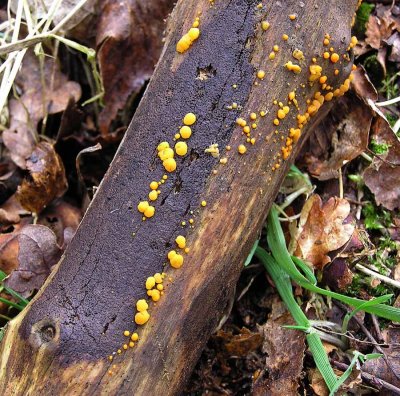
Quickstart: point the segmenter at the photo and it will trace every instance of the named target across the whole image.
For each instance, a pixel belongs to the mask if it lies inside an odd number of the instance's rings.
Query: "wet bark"
[[[308,132],[330,110],[327,102],[306,126],[290,157],[274,169],[291,127],[296,127],[296,116],[307,108],[307,101],[321,87],[307,83],[311,58],[316,57],[331,85],[337,88],[351,71],[351,62],[342,59],[334,65],[322,58],[324,33],[330,33],[332,47],[340,54],[345,54],[350,38],[350,24],[358,1],[307,0],[267,1],[262,9],[257,8],[258,1],[248,0],[215,1],[180,0],[169,20],[165,46],[155,72],[117,153],[77,233],[50,279],[28,308],[10,323],[1,345],[0,358],[0,393],[8,395],[29,395],[152,394],[175,395],[182,390],[208,338],[215,328],[228,303],[245,259],[261,228],[281,182]],[[161,193],[155,204],[156,216],[144,222],[136,209],[138,202],[146,198],[151,180],[160,180],[165,172],[155,150],[159,142],[166,140],[172,144],[184,116],[188,111],[197,114],[187,156],[177,159],[177,168],[160,187]],[[135,301],[147,297],[144,285],[147,276],[166,271],[165,292],[158,303],[149,303],[150,320],[146,325],[137,327],[133,321]],[[185,235],[190,250],[181,269],[175,270],[167,264],[167,252],[175,247],[174,240],[178,234]],[[252,131],[257,143],[250,145],[234,120],[262,110],[267,114],[263,117],[257,116],[257,128]],[[177,41],[188,30],[199,13],[201,34],[186,53],[178,54],[175,49]],[[299,110],[290,104],[290,112],[277,128],[273,124],[278,109],[273,100],[287,102],[288,93],[296,88]],[[122,332],[126,329],[139,332],[140,340],[135,347],[108,361],[107,357],[125,342]],[[302,72],[296,75],[283,66],[289,60],[302,65]],[[220,157],[216,159],[204,150],[215,142],[219,145]],[[294,49],[302,50],[306,60],[299,62],[291,56]],[[267,58],[275,43],[280,47],[273,62]],[[247,152],[241,156],[237,151],[238,144],[246,144]],[[266,75],[262,81],[255,76],[258,69],[265,69]],[[260,20],[268,20],[270,29],[262,31]],[[234,101],[240,106],[236,111],[227,109]],[[288,41],[281,40],[284,33],[290,37]],[[222,165],[219,159],[227,157],[228,161]],[[296,19],[291,21],[288,14],[296,14]],[[202,199],[208,203],[204,208],[200,204]],[[190,227],[189,218],[195,219]]]

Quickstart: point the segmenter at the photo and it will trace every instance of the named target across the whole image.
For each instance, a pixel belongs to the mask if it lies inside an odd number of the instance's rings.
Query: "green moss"
[[[355,24],[353,28],[353,33],[360,38],[362,38],[365,34],[366,27],[366,23],[367,23],[370,15],[374,9],[375,5],[363,2],[357,11]]]

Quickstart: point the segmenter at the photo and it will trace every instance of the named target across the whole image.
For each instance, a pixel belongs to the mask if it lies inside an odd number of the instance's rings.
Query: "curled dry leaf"
[[[377,115],[372,127],[372,139],[378,144],[383,144],[388,145],[388,151],[384,154],[374,158],[372,163],[365,171],[363,176],[365,183],[374,194],[377,203],[382,205],[389,210],[393,210],[400,207],[400,186],[399,182],[400,176],[400,141],[386,120],[378,114]]]
[[[31,212],[38,213],[50,203],[54,199],[63,195],[67,188],[67,181],[63,164],[60,158],[52,145],[46,142],[43,142],[38,144],[27,161],[27,168],[29,171],[29,178],[24,179],[17,192],[17,198],[23,207]]]
[[[357,157],[366,150],[368,143],[368,136],[373,116],[373,112],[365,101],[366,97],[377,101],[377,93],[368,79],[364,71],[360,67],[357,71],[353,72],[354,78],[352,85],[352,91],[335,102],[330,113],[317,127],[315,131],[304,147],[302,155],[304,161],[307,165],[310,174],[320,180],[325,180],[337,178],[339,169],[345,164]]]
[[[266,324],[260,328],[264,337],[263,351],[269,356],[266,359],[266,369],[269,375],[265,377],[261,375],[254,384],[252,394],[256,396],[260,395],[280,396],[282,395],[293,396],[298,394],[297,390],[299,386],[302,375],[304,354],[305,350],[305,338],[304,333],[298,331],[286,329],[281,326],[286,325],[295,325],[294,321],[284,305],[280,300],[275,299],[272,306],[272,312]]]
[[[223,342],[224,347],[230,356],[243,357],[247,356],[248,354],[257,350],[262,344],[263,338],[258,332],[254,333],[246,328],[242,328],[239,334],[234,334],[231,332],[226,332],[222,330],[218,331],[217,335]]]
[[[52,59],[46,57],[45,59],[42,76],[38,58],[34,54],[30,49],[26,54],[20,71],[17,76],[16,81],[18,88],[22,93],[19,99],[11,99],[9,102],[9,112],[10,116],[9,127],[2,133],[4,144],[10,152],[12,160],[22,169],[26,169],[26,159],[30,156],[36,145],[38,138],[36,131],[38,122],[45,116],[44,110],[47,114],[54,114],[65,110],[71,96],[77,101],[81,95],[81,88],[76,82],[68,81],[67,77],[61,72],[58,63]],[[44,81],[44,88],[41,82]]]
[[[28,224],[12,234],[12,237],[0,246],[0,263],[2,260],[2,256],[7,252],[9,259],[12,255],[15,260],[14,265],[14,269],[6,281],[6,285],[26,297],[32,295],[33,291],[37,290],[41,287],[51,271],[51,267],[58,262],[61,255],[61,250],[57,244],[55,234],[48,228],[41,225],[32,225]],[[3,267],[2,271],[9,272],[9,268],[7,269]]]
[[[351,237],[355,228],[354,224],[344,222],[350,213],[350,205],[347,200],[333,197],[323,204],[319,195],[315,194],[308,199],[302,210],[296,237],[297,247],[295,251],[295,255],[302,258],[317,268],[321,269],[332,260],[328,255],[328,253],[336,250],[343,246]]]
[[[363,370],[399,388],[400,386],[400,329],[396,327],[389,327],[388,329],[384,330],[382,334],[385,342],[390,346],[384,349],[390,366],[389,368],[387,363],[383,357],[376,359],[368,360],[363,366]]]
[[[2,230],[3,226],[6,226],[18,223],[20,222],[20,214],[27,214],[27,211],[23,209],[21,205],[16,198],[14,194],[13,196],[8,199],[0,208],[0,233]]]
[[[109,127],[120,109],[124,109],[129,98],[138,94],[146,82],[152,75],[163,45],[162,38],[165,25],[164,21],[174,4],[175,0],[148,0],[144,2],[133,0],[104,0],[102,4],[96,39],[101,74],[104,82],[106,106],[100,114],[99,122],[102,135],[106,137],[109,132]]]

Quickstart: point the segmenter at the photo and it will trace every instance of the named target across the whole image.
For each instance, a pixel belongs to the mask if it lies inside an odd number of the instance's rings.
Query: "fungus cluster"
[[[176,48],[177,52],[182,53],[183,53],[188,50],[193,43],[193,42],[199,38],[200,34],[199,26],[200,22],[200,21],[199,17],[196,17],[196,18],[188,32],[182,36],[182,37],[178,42],[176,46]]]
[[[339,70],[334,68],[336,64],[341,64],[345,61],[350,63],[350,58],[347,53],[340,55],[341,51],[334,48],[332,44],[334,40],[327,32],[323,38],[322,43],[324,48],[322,53],[316,55],[307,62],[306,57],[301,49],[290,50],[289,55],[296,61],[288,60],[280,65],[292,73],[299,74],[304,70],[309,72],[307,83],[313,93],[307,98],[305,89],[307,82],[299,83],[297,87],[292,87],[283,99],[276,98],[271,105],[272,110],[273,142],[278,144],[278,151],[272,159],[271,167],[273,171],[280,168],[282,162],[288,159],[293,150],[294,145],[299,141],[304,127],[316,115],[323,104],[343,95],[349,90],[352,79],[352,74],[340,86],[335,87],[329,76],[339,74]],[[194,113],[190,112],[184,116],[178,132],[174,134],[173,144],[167,141],[160,142],[157,147],[157,155],[166,173],[162,176],[161,180],[152,180],[149,184],[149,190],[147,200],[140,201],[137,206],[137,210],[143,215],[142,219],[146,220],[154,216],[156,211],[155,204],[161,192],[160,188],[168,178],[168,173],[176,172],[177,166],[176,157],[186,157],[189,151],[188,142],[192,135],[192,128],[198,119]],[[270,111],[266,109],[243,110],[237,102],[233,102],[225,108],[239,112],[235,124],[241,128],[245,141],[237,144],[235,154],[241,156],[249,152],[246,144],[255,145],[256,141],[256,133],[261,121]],[[133,321],[140,326],[145,325],[150,320],[149,303],[157,303],[164,294],[164,285],[165,273],[157,273],[145,279],[145,287],[148,299],[139,299],[136,303],[136,310]],[[176,247],[166,253],[166,259],[170,266],[175,269],[181,268],[185,261],[185,254],[189,253],[185,236],[178,234],[175,238]],[[176,50],[181,53],[187,51],[200,34],[198,17],[191,28],[177,43]],[[282,37],[282,48],[274,44],[268,58],[275,61],[278,52],[283,57],[288,46],[289,34],[284,33]],[[218,143],[214,143],[204,150],[224,166],[228,160],[227,155],[219,158],[220,154]],[[121,354],[123,350],[134,347],[139,338],[137,333],[131,334],[127,329],[123,335],[129,339],[116,353]],[[253,83],[262,87],[263,81],[267,77],[268,70],[257,69]],[[181,227],[188,225],[193,228],[195,213],[190,211],[191,218],[181,221]],[[264,20],[260,22],[262,31],[266,33],[270,28],[270,23]],[[350,51],[357,43],[357,39],[352,37],[346,51]],[[290,14],[289,19],[294,22],[297,18],[297,14]],[[208,203],[203,199],[198,206],[205,207]],[[228,144],[225,149],[227,154],[233,148]],[[262,2],[256,8],[262,10]],[[233,83],[232,88],[236,89],[238,85]],[[109,360],[113,361],[113,355],[109,355]],[[217,174],[217,170],[213,169],[213,174]]]

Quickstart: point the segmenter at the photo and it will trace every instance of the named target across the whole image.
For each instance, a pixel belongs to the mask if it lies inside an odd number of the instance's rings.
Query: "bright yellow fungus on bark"
[[[175,240],[176,243],[180,249],[184,249],[186,246],[186,238],[184,236],[180,235],[178,235]]]
[[[294,91],[293,91],[289,93],[288,96],[288,97],[291,102],[294,98],[295,99],[296,94],[295,93]]]
[[[148,196],[151,201],[154,201],[158,198],[158,194],[156,190],[152,190],[149,194]]]
[[[256,120],[257,116],[257,114],[253,112],[250,114],[250,119],[252,120]]]
[[[274,54],[276,53],[272,52],[269,54],[269,59],[272,60],[274,60],[276,55]]]
[[[153,190],[157,190],[159,185],[158,182],[154,181],[153,180],[150,184],[150,189]]]
[[[279,109],[277,113],[277,117],[280,119],[284,119],[286,115],[284,111],[281,109]]]
[[[164,161],[163,160],[163,165],[166,171],[171,172],[175,171],[177,166],[176,163],[176,162],[173,158],[169,158]]]
[[[127,350],[128,348],[128,344],[124,344],[123,347],[124,350]]]
[[[148,277],[146,280],[145,286],[147,290],[149,290],[153,288],[155,286],[156,282],[154,277]]]
[[[204,207],[208,204],[207,203],[204,199],[201,203],[201,206]]]
[[[259,70],[257,73],[257,77],[262,80],[265,76],[265,72],[263,70]]]
[[[175,151],[177,155],[182,156],[186,155],[188,150],[187,144],[184,142],[180,141],[175,144]]]
[[[243,127],[246,126],[247,122],[242,118],[238,118],[236,121],[236,122],[238,125]]]
[[[295,64],[294,64],[290,61],[288,61],[285,65],[285,66],[288,70],[292,71],[297,74],[301,72],[301,67],[299,65]]]
[[[149,205],[148,201],[143,201],[139,202],[139,203],[137,208],[140,213],[144,213],[145,211],[149,206]]]
[[[129,347],[132,348],[133,348],[135,344],[133,343],[135,342],[130,341],[129,343]]]
[[[150,316],[148,312],[147,311],[144,311],[136,313],[135,318],[135,323],[139,325],[143,325],[144,324],[149,320]]]
[[[289,37],[287,34],[283,34],[282,39],[285,41],[287,41]]]
[[[155,208],[153,206],[149,206],[145,209],[144,213],[143,213],[146,218],[150,218],[154,216],[155,212]]]
[[[131,335],[131,340],[133,341],[137,341],[139,338],[138,332],[137,334],[136,332]]]
[[[187,139],[191,137],[192,131],[190,127],[185,125],[186,126],[181,127],[180,130],[180,134],[183,139]]]
[[[171,259],[177,254],[175,250],[171,250],[173,251],[168,252],[167,256],[169,260]]]
[[[159,152],[167,148],[169,148],[169,143],[165,141],[163,142],[161,142],[157,147],[157,151]]]
[[[125,335],[123,336],[129,337],[130,333],[128,330],[125,330],[123,334]]]
[[[273,47],[273,51],[276,52],[280,51],[279,50],[279,46],[278,45],[274,45]]]
[[[153,288],[152,292],[151,297],[154,302],[156,302],[160,300],[160,291],[158,290],[154,290]]]
[[[188,113],[184,116],[183,121],[184,125],[189,126],[193,125],[196,121],[196,115],[192,113]]]
[[[173,149],[169,148],[162,149],[164,150],[159,151],[158,155],[162,162],[169,158],[173,158],[174,157],[174,153]]]
[[[157,284],[156,288],[158,289],[156,290],[162,291],[164,288],[165,287],[161,284]]]
[[[337,53],[333,53],[330,58],[331,62],[334,63],[338,62],[340,58],[340,57]]]
[[[294,20],[296,19],[296,15],[294,14],[290,14],[289,17],[289,19],[293,21]]]
[[[247,150],[247,148],[243,145],[239,145],[238,148],[238,152],[241,154],[245,154]]]
[[[177,269],[181,267],[183,264],[184,259],[183,256],[177,253],[176,254],[172,256],[169,260],[172,267]]]
[[[270,27],[270,23],[266,21],[262,21],[261,24],[262,29],[265,31],[267,31]]]
[[[198,28],[194,27],[194,28],[189,29],[188,34],[191,40],[193,41],[197,39],[198,39],[198,38],[200,34],[200,30]]]
[[[330,53],[328,52],[324,52],[323,56],[325,60],[326,59],[329,59],[330,57]]]
[[[137,301],[136,305],[137,311],[142,312],[147,310],[148,309],[148,305],[146,301],[147,300],[141,299]]]
[[[156,284],[159,284],[163,282],[163,279],[161,274],[160,273],[156,273],[155,275],[154,273],[154,277]]]

